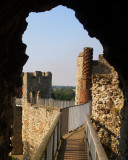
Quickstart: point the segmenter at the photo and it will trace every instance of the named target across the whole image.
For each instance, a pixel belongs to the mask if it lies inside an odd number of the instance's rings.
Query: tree
[[[75,93],[72,89],[66,88],[60,88],[56,89],[52,89],[51,93],[51,97],[56,100],[74,100],[75,98]]]

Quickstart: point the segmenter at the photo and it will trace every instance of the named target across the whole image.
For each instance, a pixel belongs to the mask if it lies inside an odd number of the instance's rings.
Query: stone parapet
[[[98,133],[98,136],[102,144],[103,145],[109,159],[114,159],[119,158],[119,147],[120,131],[121,119],[120,115],[120,111],[123,106],[124,102],[124,98],[122,90],[119,87],[119,82],[117,73],[114,71],[113,73],[109,74],[101,74],[93,75],[92,78],[92,116],[93,124]]]
[[[33,156],[37,150],[39,146],[42,141],[42,140],[50,128],[57,115],[59,114],[60,110],[52,107],[48,107],[26,104],[27,105],[23,107],[22,120],[23,126],[22,130],[23,148],[23,158],[24,160],[28,160],[32,159]]]

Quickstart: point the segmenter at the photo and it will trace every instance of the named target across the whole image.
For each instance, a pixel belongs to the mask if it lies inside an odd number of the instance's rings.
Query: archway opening
[[[87,33],[83,28],[83,27],[74,16],[76,14],[71,9],[67,9],[66,7],[59,6],[49,11],[42,13],[31,13],[27,20],[28,24],[28,28],[25,33],[23,39],[27,46],[27,54],[30,55],[31,62],[29,59],[24,68],[24,71],[32,72],[36,70],[50,71],[53,75],[53,85],[74,86],[76,85],[76,74],[77,60],[78,54],[82,51],[84,47],[92,47],[94,50],[93,60],[98,60],[97,59],[99,54],[103,53],[103,49],[99,41],[94,38],[90,38]],[[98,67],[95,74],[109,74],[109,66],[104,66],[103,57],[100,57],[102,62],[98,66],[96,61],[94,62],[94,68]],[[106,105],[105,104],[97,105],[101,107]],[[29,48],[34,45],[33,49]],[[29,35],[31,35],[31,38],[28,38]],[[99,85],[103,84],[99,82]],[[98,103],[102,103],[99,101],[98,99]],[[104,90],[106,86],[102,89]],[[97,91],[101,89],[98,88]],[[37,48],[34,47],[37,46]]]
[[[91,38],[89,37],[87,32],[75,17],[75,12],[72,10],[62,6],[59,6],[51,10],[41,13],[30,13],[30,14],[28,18],[27,17],[28,27],[23,36],[23,41],[26,45],[27,43],[27,48],[26,53],[30,56],[27,63],[26,64],[23,69],[24,72],[33,72],[36,70],[44,71],[48,71],[52,72],[53,80],[52,84],[54,85],[75,86],[76,84],[76,76],[77,58],[79,53],[82,52],[84,47],[92,47],[94,50],[94,54],[93,59],[98,59],[98,54],[99,54],[103,53],[103,49],[102,46],[99,41],[95,38]]]

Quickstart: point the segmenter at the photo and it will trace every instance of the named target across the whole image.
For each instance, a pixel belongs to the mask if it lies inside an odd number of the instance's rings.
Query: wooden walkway
[[[87,155],[87,151],[85,147],[84,136],[84,126],[82,126],[82,127],[74,131],[67,134],[63,137],[61,145],[59,151],[57,158],[57,160],[88,160]]]

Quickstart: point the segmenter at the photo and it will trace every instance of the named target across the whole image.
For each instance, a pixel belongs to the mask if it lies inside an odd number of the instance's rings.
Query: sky
[[[95,38],[89,38],[88,33],[85,29],[84,31],[83,25],[79,22],[75,16],[75,12],[72,10],[62,6],[59,6],[49,11],[38,13],[30,13],[26,20],[28,22],[28,26],[26,30],[23,35],[23,41],[27,46],[26,53],[29,57],[28,61],[23,68],[23,72],[33,72],[37,71],[48,72],[52,72],[52,85],[76,86],[77,61],[77,58],[80,52],[83,52],[84,47],[93,47],[93,59],[98,60],[98,55],[103,53],[103,48],[99,41]]]

